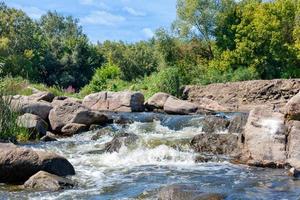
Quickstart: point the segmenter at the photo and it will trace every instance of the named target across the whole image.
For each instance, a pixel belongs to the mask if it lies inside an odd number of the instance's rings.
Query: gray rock
[[[41,118],[39,116],[28,113],[24,113],[26,114],[19,116],[17,120],[18,126],[28,129],[30,133],[31,133],[33,138],[36,138],[37,135],[42,136],[46,135],[47,130],[48,128],[48,124]]]
[[[83,124],[74,123],[71,123],[67,124],[63,127],[61,131],[64,136],[71,136],[75,134],[78,134],[83,132],[88,131],[88,126],[87,126]]]
[[[265,106],[261,106],[257,107],[250,112],[248,120],[241,140],[242,154],[241,160],[246,163],[250,165],[270,167],[281,167],[285,165],[286,159],[286,135],[285,137],[286,128],[284,122],[284,115],[278,112],[273,112],[273,110]]]
[[[98,130],[97,131],[91,138],[91,140],[97,140],[106,135],[112,135],[115,131],[113,128],[108,126],[109,127],[104,127]]]
[[[74,175],[75,171],[73,167],[69,161],[63,157],[53,153],[42,151],[35,150],[28,148],[19,147],[15,145],[11,144],[4,143],[0,143],[0,183],[18,183],[26,181],[30,177],[39,171],[43,170],[44,171],[60,176]]]
[[[178,99],[174,97],[170,96],[167,100],[164,105],[164,110],[166,113],[173,114],[187,114],[196,113],[198,109],[197,105],[194,104],[190,102]]]
[[[238,147],[238,136],[233,134],[199,134],[192,139],[191,144],[192,148],[197,152],[202,153],[209,153],[217,155],[227,154],[226,155],[234,154]]]
[[[231,133],[235,133],[239,134],[243,132],[246,124],[247,122],[248,117],[248,113],[240,113],[242,114],[238,114],[233,117],[230,121],[230,123],[228,127],[228,132]]]
[[[202,193],[198,191],[195,187],[182,185],[172,185],[164,187],[159,191],[158,197],[158,200],[223,200],[224,198],[224,196],[220,194],[214,193]]]
[[[213,116],[207,116],[203,119],[202,124],[202,132],[207,133],[218,133],[223,132],[227,130],[230,123],[231,122],[227,119],[221,117]]]
[[[47,131],[46,135],[41,138],[40,137],[40,141],[45,142],[57,141],[56,137],[58,137],[56,135],[51,132]]]
[[[113,140],[105,144],[105,151],[110,153],[114,152],[118,152],[123,144],[124,145],[127,147],[131,145],[134,145],[139,138],[137,135],[128,133],[121,133],[113,138]]]
[[[145,104],[146,108],[150,111],[153,111],[155,109],[162,109],[164,108],[164,104],[165,104],[167,100],[171,95],[170,95],[166,93],[159,92],[159,93],[154,94],[153,96],[149,98],[147,102]]]
[[[34,94],[29,96],[30,99],[37,101],[43,101],[52,102],[53,98],[54,100],[55,95],[49,92],[40,92],[42,91],[38,92]]]
[[[102,92],[91,94],[85,97],[82,104],[91,109],[102,111],[107,111],[128,112],[135,112],[144,111],[144,97],[142,93],[138,92],[130,92],[127,91],[123,92]]]
[[[39,190],[46,191],[56,191],[64,189],[72,188],[75,185],[73,181],[69,179],[57,176],[58,175],[51,174],[47,172],[43,171],[39,171],[39,172],[30,177],[24,184],[24,188],[29,189]]]
[[[60,105],[56,106],[50,111],[49,118],[50,123],[53,131],[58,132],[60,132],[63,127],[68,124],[74,123],[87,125],[88,126],[92,124],[104,124],[108,122],[108,118],[103,114],[97,111],[93,111],[80,104],[72,102],[65,102]]]
[[[291,98],[286,105],[284,109],[285,111],[286,118],[288,118],[290,120],[300,120],[300,93],[298,93],[298,94]]]
[[[13,110],[22,114],[26,113],[30,113],[38,116],[47,121],[50,110],[53,108],[52,106],[49,102],[43,101],[38,101],[30,99],[29,97],[17,95],[12,98],[10,103]]]
[[[298,170],[300,170],[300,133],[300,121],[296,121],[292,120],[287,123],[288,127],[287,150],[287,163]]]

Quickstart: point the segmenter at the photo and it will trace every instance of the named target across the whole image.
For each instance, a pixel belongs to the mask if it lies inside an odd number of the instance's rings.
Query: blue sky
[[[38,19],[43,14],[50,10],[55,10],[60,13],[66,15],[71,15],[79,19],[84,31],[89,37],[92,42],[108,40],[122,40],[128,42],[133,42],[146,39],[151,38],[156,29],[162,27],[169,28],[172,22],[176,17],[176,0],[27,0],[3,0],[9,6],[24,10],[28,15],[34,19]]]

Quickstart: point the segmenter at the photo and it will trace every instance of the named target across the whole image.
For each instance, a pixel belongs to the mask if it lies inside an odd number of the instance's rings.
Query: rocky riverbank
[[[108,137],[110,140],[105,142],[100,148],[91,150],[87,154],[115,155],[123,153],[124,149],[146,148],[153,147],[165,148],[169,151],[177,150],[187,156],[192,162],[201,163],[227,160],[233,163],[241,163],[258,167],[281,168],[287,167],[291,172],[293,176],[298,176],[300,168],[299,140],[300,128],[300,92],[291,98],[292,94],[297,93],[298,80],[272,80],[259,92],[252,91],[248,94],[264,95],[248,104],[249,108],[255,103],[260,102],[248,113],[228,113],[224,114],[216,112],[223,108],[218,102],[227,101],[229,94],[225,95],[223,100],[218,96],[200,103],[182,100],[165,93],[157,93],[146,101],[140,92],[102,92],[89,95],[82,100],[66,97],[55,97],[52,93],[40,92],[30,96],[12,96],[11,107],[22,114],[18,120],[19,125],[28,129],[32,133],[32,138],[41,137],[41,142],[59,140],[64,137],[71,137],[90,130],[94,133],[90,137],[90,141],[98,141]],[[11,144],[0,143],[0,183],[21,184],[23,189],[38,190],[47,190],[54,191],[74,187],[77,183],[64,176],[74,175],[76,170],[67,159],[57,154],[18,146]],[[189,133],[189,138],[184,135],[169,141],[168,137],[154,138],[143,135],[144,131],[151,130],[156,122],[172,130],[180,132],[185,127],[200,127]],[[172,193],[177,192],[179,188],[170,186],[171,190],[163,188],[158,197],[162,199]],[[131,127],[137,126],[136,122],[144,124],[146,129],[140,133],[131,132]],[[276,97],[274,89],[280,87],[280,97]],[[169,155],[162,155],[161,159],[172,158],[173,154]],[[191,88],[188,95],[195,95],[195,91]],[[222,199],[223,194],[215,194],[218,198]],[[251,85],[256,82],[246,82],[245,85]],[[235,82],[232,86],[227,86],[233,88],[237,86]],[[191,149],[193,153],[189,153],[186,149]],[[196,192],[190,195],[201,195]],[[275,99],[280,100],[275,105]],[[122,128],[115,129],[116,125]],[[236,96],[237,100],[242,94]],[[229,104],[224,104],[228,109]],[[288,88],[293,88],[291,92]],[[157,131],[165,130],[161,128]]]
[[[280,79],[276,80],[258,80],[238,82],[226,83],[220,83],[212,84],[205,86],[185,86],[183,93],[183,98],[188,100],[200,106],[206,107],[212,105],[214,110],[223,111],[237,111],[248,112],[257,106],[261,106],[262,105],[266,106],[275,107],[278,109],[284,107],[287,102],[300,91],[300,79]]]

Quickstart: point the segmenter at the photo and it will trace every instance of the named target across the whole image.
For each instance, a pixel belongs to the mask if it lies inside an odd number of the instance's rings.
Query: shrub
[[[116,87],[112,84],[111,80],[118,80],[120,83],[121,81],[117,79],[120,79],[121,72],[119,67],[115,65],[110,64],[106,64],[99,68],[97,69],[89,84],[82,89],[82,93],[93,92],[97,92],[111,89],[108,84],[109,82],[112,88]],[[116,88],[113,90],[117,90]]]

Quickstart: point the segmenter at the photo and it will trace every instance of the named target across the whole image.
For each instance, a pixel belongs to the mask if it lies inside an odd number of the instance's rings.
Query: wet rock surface
[[[43,171],[39,171],[39,172],[29,178],[24,184],[24,188],[33,190],[50,191],[56,191],[64,189],[68,189],[74,187],[74,185],[75,185],[73,181],[69,179],[57,176],[58,175],[51,174],[47,172]]]
[[[233,134],[214,134],[204,133],[196,136],[192,139],[191,144],[192,148],[197,152],[202,153],[209,153],[217,155],[221,154],[225,154],[229,155],[233,153],[237,150],[238,146],[238,136]]]
[[[224,198],[221,194],[211,193],[202,193],[198,191],[195,187],[182,185],[171,185],[169,186],[164,187],[159,191],[158,198],[160,200],[223,200]]]
[[[137,135],[128,133],[121,133],[114,137],[112,141],[108,143],[105,144],[105,151],[110,153],[115,152],[119,152],[119,151],[122,146],[123,145],[127,147],[131,146],[129,145],[134,145],[135,143],[139,138]]]

